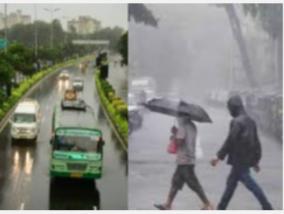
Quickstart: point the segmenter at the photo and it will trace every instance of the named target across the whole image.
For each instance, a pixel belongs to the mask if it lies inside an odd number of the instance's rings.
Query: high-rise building
[[[80,34],[90,34],[95,32],[99,30],[101,26],[101,23],[97,20],[89,16],[79,16],[78,19],[75,19],[68,21],[67,26],[68,24],[68,31],[70,32],[74,32]]]
[[[29,15],[24,15],[21,10],[17,10],[17,11],[11,13],[7,15],[7,27],[9,28],[17,24],[27,24],[31,23],[31,16]],[[5,26],[5,17],[3,13],[0,13],[0,29],[3,29]]]

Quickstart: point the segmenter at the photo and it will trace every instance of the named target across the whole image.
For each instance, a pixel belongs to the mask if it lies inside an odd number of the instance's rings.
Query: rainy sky
[[[75,18],[82,15],[85,16],[90,16],[97,19],[101,21],[103,27],[109,26],[111,27],[118,26],[127,29],[127,5],[125,4],[74,4],[43,4],[34,4],[26,3],[22,4],[8,4],[8,13],[13,12],[19,9],[22,10],[23,14],[27,14],[31,15],[33,21],[34,17],[34,11],[35,5],[37,5],[37,18],[49,22],[51,18],[50,13],[46,12],[44,8],[59,8],[60,10],[54,13],[54,18],[59,19],[64,23],[63,26],[66,30],[66,24],[68,20]],[[0,12],[4,13],[4,5],[0,3]]]
[[[158,28],[135,23],[132,19],[129,27],[130,37],[130,67],[133,75],[152,75],[157,81],[159,85],[164,85],[163,89],[175,90],[180,94],[186,94],[203,92],[206,93],[213,89],[218,88],[229,89],[235,87],[241,87],[240,82],[236,82],[240,77],[234,79],[234,75],[242,76],[245,72],[240,72],[242,64],[240,58],[238,47],[233,35],[228,17],[225,10],[213,4],[188,4],[186,5],[148,4],[147,7],[152,10],[153,14],[159,20],[159,24]],[[236,9],[238,13],[242,27],[248,43],[249,51],[252,51],[251,57],[254,68],[259,72],[268,68],[273,61],[268,53],[273,51],[271,47],[272,45],[266,33],[249,17],[245,17],[240,9],[240,5],[236,5]],[[147,34],[147,41],[143,39]]]

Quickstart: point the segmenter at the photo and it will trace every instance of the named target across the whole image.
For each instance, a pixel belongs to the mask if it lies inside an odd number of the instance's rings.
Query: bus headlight
[[[33,128],[29,129],[30,132],[35,133],[36,132],[36,128]]]
[[[53,164],[52,167],[54,170],[64,170],[65,169],[64,165],[58,164]]]
[[[95,172],[98,171],[99,167],[95,166],[90,166],[89,169],[91,172]]]

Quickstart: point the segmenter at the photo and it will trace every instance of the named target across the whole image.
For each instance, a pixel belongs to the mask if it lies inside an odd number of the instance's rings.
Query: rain
[[[157,22],[156,26],[129,18],[129,87],[128,91],[129,101],[130,125],[129,148],[129,209],[154,209],[153,204],[163,202],[168,194],[175,165],[175,157],[166,152],[171,127],[177,124],[174,117],[152,112],[140,104],[154,98],[161,97],[179,99],[201,105],[209,114],[212,119],[212,124],[195,123],[198,131],[198,154],[196,172],[208,196],[216,207],[225,187],[226,177],[229,172],[228,166],[224,163],[216,168],[212,168],[209,163],[223,143],[228,133],[231,117],[227,109],[227,101],[231,95],[240,95],[248,115],[256,121],[263,152],[260,164],[262,169],[260,173],[254,175],[275,209],[282,209],[282,72],[282,5],[229,4],[225,5],[218,4],[200,5],[151,4],[145,5]],[[238,188],[230,204],[228,209],[259,209],[259,204],[243,186]],[[199,199],[191,192],[184,187],[174,202],[174,209],[200,209]]]

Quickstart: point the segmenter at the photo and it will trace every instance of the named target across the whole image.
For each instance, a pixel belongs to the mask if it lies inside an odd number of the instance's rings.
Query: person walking
[[[259,202],[264,210],[273,210],[272,206],[266,197],[263,191],[250,174],[250,168],[253,168],[256,172],[260,171],[259,163],[261,158],[261,146],[258,135],[256,123],[252,118],[248,116],[245,110],[240,95],[236,95],[231,97],[230,97],[227,103],[228,110],[233,118],[230,124],[230,130],[228,136],[220,150],[217,153],[217,158],[211,159],[211,165],[216,166],[220,160],[224,160],[228,155],[228,159],[227,163],[232,166],[231,171],[227,179],[227,182],[225,190],[217,207],[218,210],[225,210],[227,207],[234,193],[239,181],[243,183],[247,189],[252,192]]]
[[[176,161],[177,165],[175,172],[172,178],[171,187],[165,204],[153,204],[158,209],[163,210],[167,210],[172,209],[172,204],[179,190],[182,190],[184,183],[197,194],[203,203],[202,209],[213,209],[212,205],[205,194],[203,189],[199,182],[194,170],[195,166],[195,149],[196,143],[197,129],[194,123],[188,118],[178,117],[178,125],[177,130],[174,126],[172,129],[172,134],[171,139],[174,140],[177,146],[176,157],[177,157]]]

